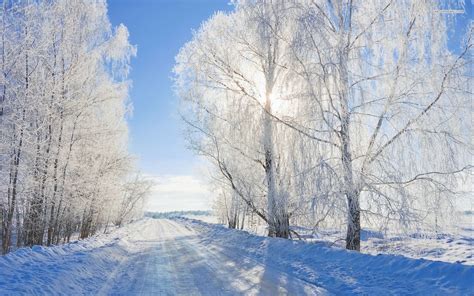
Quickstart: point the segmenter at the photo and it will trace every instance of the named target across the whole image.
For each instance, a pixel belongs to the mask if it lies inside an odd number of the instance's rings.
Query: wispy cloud
[[[196,176],[190,175],[166,175],[162,176],[147,176],[155,182],[150,197],[144,210],[151,211],[163,211],[186,210],[209,210],[211,207],[212,194],[205,181]]]

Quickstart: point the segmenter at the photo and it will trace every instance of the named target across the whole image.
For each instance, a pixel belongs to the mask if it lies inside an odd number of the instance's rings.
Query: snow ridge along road
[[[24,248],[0,258],[0,295],[63,295],[229,295],[297,295],[368,294],[376,295],[431,294],[467,295],[473,292],[474,266],[410,259],[399,256],[384,255],[374,256],[355,253],[308,243],[254,236],[242,231],[230,230],[224,227],[186,219],[144,219],[108,234],[61,246]]]

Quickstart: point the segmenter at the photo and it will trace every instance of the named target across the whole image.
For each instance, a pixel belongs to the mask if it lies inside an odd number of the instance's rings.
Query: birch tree
[[[441,6],[433,2],[389,1],[263,1],[234,1],[235,10],[229,14],[218,13],[205,23],[178,55],[176,69],[178,94],[183,98],[184,118],[189,127],[192,148],[213,161],[224,178],[223,186],[229,186],[269,225],[269,235],[288,237],[290,220],[299,221],[318,205],[318,216],[313,216],[315,227],[325,220],[337,220],[340,215],[346,215],[346,249],[360,250],[360,233],[362,223],[394,224],[405,227],[432,218],[427,206],[453,201],[463,178],[471,173],[472,144],[469,140],[472,129],[471,122],[464,120],[473,111],[470,103],[472,28],[468,29],[460,50],[453,51],[448,48],[448,32],[453,18],[440,12]],[[246,188],[251,188],[249,197],[244,194]],[[265,187],[259,192],[263,178]]]
[[[271,20],[275,24],[279,22],[278,16],[264,6],[257,6],[252,9],[239,9],[239,13],[231,16],[219,14],[206,23],[194,40],[183,49],[178,59],[183,61],[177,66],[176,71],[181,77],[180,83],[185,90],[188,86],[183,84],[188,82],[186,75],[191,75],[190,79],[197,79],[196,83],[191,82],[189,93],[181,93],[200,108],[197,112],[207,112],[207,118],[196,118],[199,122],[194,124],[205,134],[212,145],[211,154],[207,148],[206,154],[215,160],[219,170],[225,177],[234,191],[249,204],[253,204],[250,197],[243,194],[237,183],[250,178],[239,179],[240,168],[231,166],[236,160],[232,153],[239,153],[250,161],[250,167],[261,169],[265,180],[265,192],[267,205],[265,210],[259,209],[260,216],[268,223],[270,236],[289,237],[289,219],[284,199],[279,198],[276,186],[273,123],[268,114],[271,110],[271,94],[276,84],[276,63],[279,58],[279,45],[273,41],[267,21]],[[228,129],[233,125],[247,133],[253,131],[259,135],[261,139],[252,139],[250,143],[236,143],[235,134],[219,133],[218,126],[224,123]],[[245,122],[239,122],[233,115],[243,109],[249,110],[245,114],[254,118]],[[264,105],[267,112],[257,109],[259,104]],[[215,88],[214,94],[210,94],[206,88]],[[196,92],[201,90],[207,94],[195,96]],[[222,42],[232,46],[223,48]],[[249,137],[240,133],[239,136]],[[252,205],[256,212],[256,207]]]
[[[321,1],[302,4],[304,13],[300,19],[301,37],[294,43],[297,71],[308,82],[307,87],[314,101],[317,111],[315,115],[325,124],[326,137],[336,142],[335,152],[340,161],[333,164],[340,172],[342,181],[340,185],[347,201],[348,215],[346,247],[353,250],[360,250],[361,211],[394,218],[407,224],[414,218],[412,210],[422,210],[424,203],[422,194],[434,194],[441,191],[447,198],[456,188],[456,180],[461,172],[472,169],[468,159],[472,152],[466,131],[472,130],[469,124],[463,123],[463,117],[469,113],[467,65],[471,62],[466,55],[473,45],[469,34],[459,53],[449,52],[447,45],[448,18],[437,11],[441,8],[434,2],[375,1],[360,3],[342,1],[335,3]]]
[[[128,133],[126,119],[129,108],[128,94],[129,84],[127,80],[130,59],[137,51],[128,41],[128,31],[124,25],[113,28],[108,20],[105,1],[44,1],[2,2],[2,15],[0,52],[2,56],[0,132],[2,137],[0,149],[0,202],[2,226],[2,245],[3,253],[10,251],[12,247],[29,246],[36,244],[56,244],[70,239],[73,233],[79,232],[81,238],[92,235],[107,223],[110,216],[116,215],[121,201],[117,197],[122,195],[125,184],[134,170],[132,158],[126,150]],[[144,196],[143,192],[134,197],[136,207],[128,205],[126,222],[130,220]]]

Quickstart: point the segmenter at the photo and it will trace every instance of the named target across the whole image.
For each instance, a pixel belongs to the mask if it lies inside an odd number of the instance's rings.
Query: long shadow
[[[275,270],[269,267],[270,262],[269,261],[269,242],[265,239],[264,249],[263,247],[262,255],[261,259],[264,270],[260,279],[260,284],[259,288],[258,295],[268,295],[269,293],[272,295],[280,295],[282,291],[281,290],[280,278],[276,277]],[[273,270],[273,272],[270,271]]]
[[[284,271],[277,267],[274,261],[276,257],[272,257],[273,254],[280,254],[286,251],[285,249],[280,249],[272,244],[272,240],[279,240],[281,239],[267,238],[264,242],[264,246],[261,258],[264,270],[260,280],[261,285],[259,287],[258,295],[311,295],[326,294],[322,293],[314,292],[320,288],[312,283],[309,283],[291,275],[291,270]]]

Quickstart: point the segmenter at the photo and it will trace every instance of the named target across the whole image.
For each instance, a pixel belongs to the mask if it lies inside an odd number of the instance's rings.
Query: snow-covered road
[[[105,235],[101,235],[89,239],[60,246],[24,248],[0,258],[0,295],[287,295],[352,295],[356,294],[371,295],[445,295],[465,295],[473,292],[474,267],[460,264],[411,259],[400,256],[386,255],[372,256],[308,243],[254,236],[242,231],[230,230],[224,227],[186,219],[144,219]]]
[[[110,295],[225,295],[248,294],[273,295],[285,294],[298,295],[312,295],[321,294],[324,290],[277,269],[261,265],[257,262],[240,254],[229,255],[219,251],[209,245],[201,243],[199,234],[189,227],[175,221],[159,219],[146,224],[143,233],[130,242],[143,251],[125,260],[114,272],[109,278],[101,290],[99,294]]]

